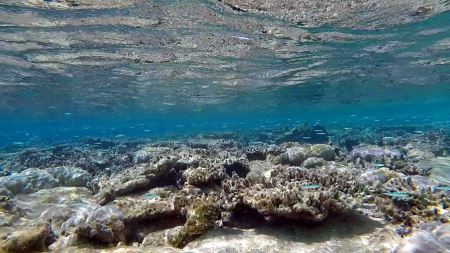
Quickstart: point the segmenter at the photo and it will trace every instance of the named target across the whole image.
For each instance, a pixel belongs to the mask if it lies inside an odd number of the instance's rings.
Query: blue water
[[[448,11],[411,23],[374,29],[356,29],[334,26],[302,28],[314,35],[339,34],[334,38],[306,42],[287,37],[278,37],[213,23],[184,28],[174,28],[166,25],[137,27],[121,24],[95,24],[49,25],[48,23],[105,16],[140,15],[136,6],[119,9],[63,10],[8,3],[0,4],[0,146],[15,144],[49,141],[62,141],[89,136],[122,138],[131,137],[148,137],[221,131],[244,131],[296,125],[304,123],[319,123],[329,128],[347,128],[380,126],[417,125],[427,127],[447,127],[450,122],[450,12]],[[201,36],[211,32],[221,37],[239,39],[237,48],[191,47],[182,45],[180,38]],[[235,53],[244,41],[256,41],[259,47],[251,48],[249,53]],[[173,53],[177,59],[153,63],[153,52],[163,55]],[[273,20],[259,15],[244,14],[263,23]],[[140,61],[130,58],[129,54],[144,55]],[[296,24],[282,23],[287,28],[299,28]],[[230,50],[225,53],[214,53],[221,50]],[[217,8],[212,4],[206,8]],[[141,61],[150,57],[151,61]]]

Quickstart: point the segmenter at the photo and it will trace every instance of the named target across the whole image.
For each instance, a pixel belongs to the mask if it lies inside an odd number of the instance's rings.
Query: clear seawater
[[[189,14],[173,22],[181,22],[179,26],[165,26],[165,20],[159,25],[135,26],[113,21],[109,22],[94,20],[101,17],[110,17],[114,20],[122,16],[144,18],[151,23],[153,17],[145,17],[147,5],[106,9],[58,9],[22,4],[18,1],[0,2],[0,146],[55,141],[62,141],[85,137],[149,137],[220,131],[242,131],[318,122],[329,128],[348,128],[393,125],[447,126],[450,122],[450,12],[446,11],[425,17],[414,22],[370,29],[333,26],[301,27],[311,34],[334,34],[331,39],[303,41],[287,36],[275,36],[233,26],[204,21],[197,15],[189,21]],[[206,34],[238,40],[236,48],[191,46],[183,38],[199,38]],[[274,22],[288,28],[299,28],[297,25],[250,13],[237,14],[217,9],[224,19],[250,18],[264,24]],[[256,41],[260,46],[238,53],[240,42]],[[210,1],[185,1],[190,6],[200,2],[204,8],[215,11],[218,7]],[[159,55],[174,54],[176,59],[161,62],[153,61],[154,53]],[[154,5],[168,6],[171,2],[154,1]]]

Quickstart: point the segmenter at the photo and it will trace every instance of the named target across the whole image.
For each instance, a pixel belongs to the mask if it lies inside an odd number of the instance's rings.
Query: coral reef
[[[89,150],[114,150],[125,155],[126,159],[112,170],[102,166],[113,165],[115,158],[101,165],[78,166],[71,162],[81,157],[76,147],[62,146],[18,153],[7,157],[3,163],[19,171],[0,178],[0,232],[2,236],[2,250],[8,252],[20,252],[44,250],[61,251],[97,250],[101,248],[144,251],[163,248],[172,250],[195,244],[202,236],[228,229],[243,229],[264,224],[270,228],[275,224],[292,224],[296,226],[316,227],[325,226],[335,218],[353,216],[356,211],[369,218],[386,223],[397,237],[405,237],[396,252],[416,252],[429,247],[447,249],[446,232],[450,203],[447,184],[443,173],[438,177],[431,177],[434,163],[442,167],[446,159],[440,159],[438,164],[427,156],[422,158],[402,147],[410,143],[402,131],[390,134],[396,139],[379,138],[389,130],[384,129],[374,137],[365,132],[351,136],[352,140],[357,136],[359,145],[350,151],[344,135],[336,135],[329,144],[307,144],[296,142],[273,144],[277,138],[276,134],[268,140],[272,143],[248,142],[259,135],[223,135],[209,135],[192,137],[185,140],[118,143],[99,140],[86,141],[79,145],[94,145]],[[40,152],[65,153],[69,165],[53,166],[60,160],[42,159]],[[443,227],[424,230],[423,225],[430,223]],[[39,165],[39,168],[26,168],[27,164]],[[430,135],[422,135],[426,144]],[[387,242],[387,248],[399,239]],[[284,131],[274,132],[285,137]],[[319,133],[326,130],[314,129]],[[19,231],[12,230],[20,225]]]
[[[355,194],[359,191],[360,185],[351,175],[341,174],[331,170],[327,171],[318,171],[304,170],[297,167],[282,168],[279,167],[272,169],[270,178],[263,179],[260,184],[251,184],[248,180],[234,176],[230,179],[225,180],[223,184],[223,191],[221,194],[224,200],[225,209],[232,211],[235,207],[245,206],[256,211],[262,215],[270,219],[275,218],[285,218],[305,222],[317,222],[323,220],[333,213],[338,213],[344,211],[352,206],[353,198],[350,193]],[[309,189],[306,186],[316,184],[320,187]]]

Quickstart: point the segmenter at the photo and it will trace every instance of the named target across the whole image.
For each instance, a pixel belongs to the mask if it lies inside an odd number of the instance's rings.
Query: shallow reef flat
[[[227,132],[180,137],[166,140],[156,139],[114,140],[89,138],[67,143],[13,150],[5,148],[0,157],[0,227],[2,252],[25,252],[40,251],[63,252],[349,252],[446,252],[450,251],[448,215],[450,187],[448,183],[450,137],[448,129],[401,127],[329,130],[319,125],[302,125],[295,127],[243,133]]]

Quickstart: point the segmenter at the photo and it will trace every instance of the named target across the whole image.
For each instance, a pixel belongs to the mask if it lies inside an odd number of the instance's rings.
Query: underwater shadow
[[[329,241],[332,239],[343,239],[361,235],[373,233],[378,228],[383,228],[383,223],[371,219],[355,211],[353,212],[348,212],[337,215],[331,216],[325,220],[319,223],[304,223],[294,222],[291,220],[281,220],[266,222],[260,222],[250,221],[251,226],[244,226],[241,228],[251,229],[255,235],[260,235],[269,236],[284,241],[299,242],[309,244],[324,242]],[[221,235],[243,235],[244,233],[241,229],[226,228],[220,230]]]
[[[342,239],[349,238],[360,235],[368,234],[373,232],[378,228],[383,228],[383,223],[371,219],[355,211],[332,216],[320,223],[314,224],[304,224],[289,222],[282,222],[276,226],[265,224],[262,226],[255,229],[256,233],[279,237],[282,236],[280,239],[306,243],[315,243],[328,241],[334,238],[337,239]]]

